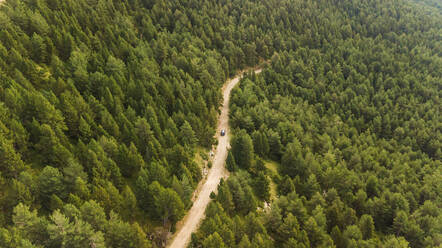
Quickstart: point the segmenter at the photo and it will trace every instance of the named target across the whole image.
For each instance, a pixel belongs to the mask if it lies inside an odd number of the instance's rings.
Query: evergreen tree
[[[219,187],[218,185],[218,190],[217,201],[222,205],[224,210],[228,213],[233,213],[235,206],[233,200],[232,193],[231,195],[230,188],[224,183],[220,183]]]
[[[295,189],[295,187],[292,180],[291,179],[288,175],[285,175],[280,184],[278,184],[278,189],[280,194],[282,195],[286,195],[294,191]]]
[[[106,214],[103,208],[95,201],[91,200],[84,203],[79,210],[80,210],[82,220],[92,225],[92,227],[96,230],[104,231],[107,223]]]
[[[0,148],[1,146],[0,153],[0,170],[4,175],[16,178],[20,172],[20,171],[24,170],[25,165],[21,159],[19,154],[15,151],[13,147],[13,143],[7,140],[1,134],[0,136]]]
[[[222,239],[217,232],[215,232],[209,236],[205,239],[203,243],[203,247],[208,248],[222,248],[226,247]]]
[[[73,248],[89,246],[100,247],[105,247],[104,238],[102,232],[95,232],[88,223],[78,220],[74,223],[71,223],[68,218],[61,213],[56,209],[50,217],[50,222],[47,227],[48,233],[50,238],[48,242],[52,245],[62,247],[75,247]]]
[[[249,135],[243,130],[239,132],[232,138],[231,144],[232,148],[232,153],[238,166],[242,168],[247,169],[251,167],[253,158],[253,144],[251,139]]]
[[[244,235],[238,245],[239,248],[251,248],[252,246],[251,241],[250,243],[249,239],[247,235]]]
[[[122,200],[122,208],[124,212],[124,218],[128,220],[133,219],[134,215],[135,217],[137,206],[137,200],[134,194],[129,186],[125,186],[121,194]]]
[[[374,226],[374,222],[371,216],[369,215],[362,215],[359,221],[359,227],[362,233],[362,236],[364,240],[371,239],[374,235],[374,231],[375,227]]]
[[[229,150],[228,153],[226,161],[226,167],[230,172],[234,172],[237,168],[237,167],[233,154],[231,150]]]
[[[266,175],[262,172],[261,173],[260,171],[255,179],[254,186],[255,184],[256,193],[259,198],[263,200],[268,201],[270,200],[270,182]]]
[[[169,188],[164,188],[158,184],[158,192],[151,192],[153,199],[153,205],[155,208],[158,217],[160,217],[162,221],[164,227],[168,221],[176,222],[182,218],[184,214],[184,205],[178,195],[175,191]]]
[[[300,178],[305,180],[307,175],[308,175],[308,169],[302,156],[301,149],[299,142],[294,142],[296,143],[292,143],[288,144],[287,148],[281,159],[281,165],[282,171],[283,173],[292,177],[299,176]]]
[[[63,180],[62,175],[58,169],[50,166],[46,166],[42,171],[39,176],[38,179],[38,187],[40,194],[41,199],[43,204],[47,207],[49,207],[50,199],[51,198],[53,194],[62,196],[61,195],[63,192],[64,188],[62,180]]]
[[[181,139],[182,143],[191,147],[192,147],[196,144],[197,140],[195,133],[190,125],[186,120],[181,127],[180,130]]]
[[[262,157],[267,157],[270,149],[268,141],[266,136],[259,131],[255,131],[252,135],[254,149],[256,153],[257,154]]]

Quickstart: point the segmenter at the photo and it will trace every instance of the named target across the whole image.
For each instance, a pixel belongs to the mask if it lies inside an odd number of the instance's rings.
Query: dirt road
[[[207,179],[202,186],[200,191],[190,210],[180,223],[177,224],[177,229],[176,233],[169,244],[169,248],[183,248],[187,246],[190,241],[191,233],[196,231],[200,222],[204,217],[206,207],[210,201],[210,194],[213,190],[215,193],[221,178],[227,178],[228,173],[224,166],[227,155],[227,151],[229,144],[230,133],[228,127],[229,99],[232,88],[239,82],[240,76],[238,76],[228,81],[223,88],[223,104],[218,122],[217,133],[218,145],[216,149],[212,167],[209,172]],[[220,130],[226,129],[226,136],[220,136]],[[256,69],[254,73],[260,73],[262,69]]]

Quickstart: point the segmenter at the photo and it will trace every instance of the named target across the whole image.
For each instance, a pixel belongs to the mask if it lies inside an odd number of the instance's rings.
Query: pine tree
[[[251,248],[252,246],[250,241],[247,235],[244,235],[238,245],[238,248]]]
[[[64,204],[63,202],[57,195],[53,194],[50,199],[49,205],[49,209],[52,210],[58,210],[62,209]]]
[[[297,238],[300,227],[297,218],[290,213],[289,213],[277,230],[277,233],[275,233],[275,238],[277,242],[281,242],[281,243],[291,238]]]
[[[121,248],[125,247],[132,248],[136,248],[138,235],[138,234],[135,232],[139,230],[134,230],[132,226],[128,223],[122,221],[118,215],[112,211],[110,214],[109,220],[106,226],[106,231],[105,235],[106,245],[109,247]]]
[[[197,143],[197,139],[195,133],[190,125],[186,120],[180,128],[180,132],[181,140],[182,143],[191,147],[192,147]]]
[[[79,124],[79,133],[82,140],[86,142],[86,141],[90,140],[89,139],[92,135],[92,131],[90,125],[82,118],[84,117],[80,117]]]
[[[333,240],[335,245],[338,247],[345,247],[345,244],[343,239],[342,234],[338,226],[334,226],[332,229],[331,234],[330,234]]]
[[[184,175],[183,175],[180,183],[181,183],[183,190],[183,203],[185,203],[186,207],[187,208],[190,203],[191,205],[191,199],[193,192],[192,184],[191,183],[188,178],[188,176]]]
[[[62,175],[58,169],[50,166],[46,166],[42,171],[39,176],[38,179],[38,187],[40,194],[41,199],[43,204],[47,207],[49,207],[50,199],[51,198],[53,194],[62,196],[61,195],[64,189],[63,183],[62,180],[63,180]]]
[[[220,184],[218,187],[218,194],[216,200],[223,206],[224,210],[228,213],[233,213],[235,206],[234,204],[232,195],[229,188],[226,183],[220,183]]]
[[[149,176],[148,172],[146,169],[142,169],[140,172],[138,177],[135,183],[136,184],[136,188],[135,192],[137,197],[137,201],[140,208],[140,209],[145,211],[149,205],[150,204],[148,195],[149,191],[149,186],[151,182]]]
[[[29,207],[21,203],[18,204],[18,205],[14,207],[13,212],[12,220],[15,226],[15,227],[24,232],[25,236],[32,237],[36,234],[35,231],[36,226],[37,226],[40,219],[37,215],[37,211],[35,210],[31,211]]]
[[[359,221],[359,227],[362,233],[362,236],[364,240],[366,240],[371,239],[374,235],[375,230],[374,223],[374,222],[371,216],[369,215],[362,215]]]
[[[84,171],[82,165],[76,161],[75,162],[72,158],[68,161],[68,165],[64,168],[63,169],[64,179],[63,177],[64,185],[67,187],[68,191],[72,191],[74,189],[77,178],[79,178],[85,182],[87,181],[87,175]]]
[[[229,149],[226,161],[226,166],[228,170],[228,171],[232,172],[236,171],[237,167],[235,160],[235,159],[231,150]]]
[[[5,176],[12,177],[16,178],[22,170],[24,170],[25,166],[22,160],[21,161],[21,156],[14,150],[12,142],[11,142],[7,140],[2,136],[4,135],[0,135],[0,170]]]
[[[55,246],[64,247],[64,246],[69,247],[78,248],[88,246],[92,244],[96,247],[104,248],[105,247],[103,234],[100,232],[96,232],[92,229],[91,225],[78,219],[72,224],[67,217],[62,214],[59,210],[55,210],[50,217],[50,222],[47,227],[50,239],[49,238],[49,243]]]
[[[240,207],[237,206],[237,209],[243,210],[241,211],[245,214],[246,214],[252,211],[255,211],[257,207],[257,201],[254,195],[250,186],[247,186],[244,190],[244,197],[241,201],[245,204]]]
[[[135,196],[130,187],[126,185],[123,190],[121,195],[122,199],[122,209],[126,220],[131,220],[135,216],[137,207],[137,200]]]
[[[86,202],[80,207],[81,217],[82,220],[92,225],[92,226],[95,230],[104,231],[107,223],[106,214],[104,210],[96,201],[92,200]]]
[[[280,184],[278,184],[278,188],[279,194],[284,195],[286,195],[294,191],[295,189],[294,183],[288,175],[285,175]]]
[[[260,131],[255,131],[252,135],[254,149],[258,155],[264,158],[268,156],[269,150],[270,149],[267,137]]]
[[[243,130],[241,130],[233,137],[231,143],[232,149],[232,153],[238,166],[242,168],[247,169],[251,168],[253,157],[253,151],[254,153],[253,145],[252,141],[249,135]]]
[[[214,233],[210,235],[205,239],[203,243],[203,247],[208,248],[224,248],[226,247],[220,235],[216,232],[214,232]]]
[[[282,157],[281,161],[281,165],[282,171],[285,174],[291,176],[289,177],[294,177],[298,175],[302,180],[305,180],[308,174],[308,169],[302,156],[300,143],[298,142],[294,142],[296,143],[292,143],[288,144],[285,152]]]
[[[39,63],[46,61],[47,58],[46,45],[44,42],[43,38],[39,35],[35,33],[34,33],[31,39],[32,47],[32,59]]]
[[[164,227],[169,222],[167,221],[172,221],[173,224],[182,218],[184,214],[184,205],[181,200],[177,193],[173,190],[169,188],[164,188],[158,184],[155,189],[150,191],[153,198],[153,205],[155,209],[157,216],[161,218]]]
[[[257,196],[261,199],[265,201],[269,201],[270,199],[270,181],[266,175],[262,172],[259,172],[257,176],[254,181],[254,183],[256,191]]]
[[[343,237],[344,241],[347,245],[347,246],[358,241],[362,239],[362,234],[358,227],[355,225],[351,225],[347,227],[343,233]]]

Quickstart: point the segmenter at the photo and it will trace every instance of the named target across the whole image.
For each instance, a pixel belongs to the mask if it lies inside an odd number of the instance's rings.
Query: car
[[[222,129],[221,132],[221,136],[225,136],[225,132],[226,133],[224,129]]]

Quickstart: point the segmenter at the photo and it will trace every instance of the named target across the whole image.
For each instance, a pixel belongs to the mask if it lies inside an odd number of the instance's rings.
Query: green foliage
[[[244,169],[248,169],[252,166],[253,158],[253,152],[254,152],[252,140],[248,134],[244,131],[243,130],[239,132],[231,139],[232,154],[235,159],[235,161],[239,167]]]
[[[13,226],[10,230],[2,229],[2,234],[0,240],[5,247],[111,247],[142,247],[147,248],[151,247],[150,242],[145,239],[145,234],[137,224],[132,225],[119,219],[119,216],[112,212],[108,220],[102,209],[94,201],[83,204],[79,211],[74,205],[65,205],[62,212],[56,209],[48,218],[42,217],[38,217],[36,211],[30,211],[29,207],[22,204],[17,205],[13,211]]]
[[[262,58],[268,58],[273,52],[272,29],[264,25],[254,26],[260,31],[249,37],[239,38],[238,34],[250,31],[251,23],[245,22],[237,16],[237,8],[244,9],[249,16],[255,12],[241,4],[220,5],[214,1],[192,2],[159,2],[127,1],[121,3],[83,0],[73,1],[44,0],[37,3],[12,0],[2,4],[0,12],[0,102],[0,171],[6,179],[0,198],[0,207],[6,214],[2,227],[11,222],[12,208],[20,202],[37,207],[43,216],[69,202],[78,207],[94,198],[105,210],[107,215],[112,209],[126,220],[139,223],[146,232],[147,220],[136,215],[154,216],[153,199],[148,193],[148,185],[157,180],[164,189],[172,187],[172,178],[177,176],[179,183],[173,186],[186,206],[190,206],[190,195],[201,178],[201,172],[192,159],[197,146],[211,147],[215,141],[213,137],[217,120],[217,110],[221,102],[220,87],[230,75],[247,65],[254,65]],[[23,171],[36,177],[32,186],[17,179]],[[120,201],[122,197],[129,197],[129,202]],[[44,169],[46,165],[54,169]],[[214,20],[209,23],[202,20]]]
[[[303,157],[301,149],[301,145],[300,143],[296,141],[296,142],[288,144],[284,153],[281,159],[281,162],[282,172],[284,175],[288,175],[292,177],[298,176],[301,178],[306,178],[308,175],[308,167]]]
[[[50,246],[59,247],[73,247],[73,248],[89,246],[101,247],[105,247],[103,234],[100,232],[96,232],[92,229],[91,225],[87,223],[80,220],[77,220],[73,223],[69,221],[70,220],[57,210],[56,209],[50,217],[49,223],[47,227],[47,231],[50,239],[49,244]]]
[[[226,247],[222,239],[216,231],[215,233],[214,233],[210,235],[204,240],[203,245],[204,247],[211,248],[222,248]]]
[[[149,192],[152,198],[152,206],[155,212],[155,217],[162,220],[164,227],[168,222],[169,220],[175,223],[184,216],[184,205],[181,199],[177,193],[173,189],[167,188],[162,187],[156,180],[149,187]]]
[[[233,172],[237,170],[237,166],[235,160],[235,159],[231,150],[229,148],[228,154],[226,160],[226,169],[227,167],[228,171]]]
[[[188,145],[191,147],[192,147],[197,143],[197,139],[195,135],[195,133],[190,125],[186,120],[183,125],[182,125],[180,129],[181,141],[183,144]]]
[[[359,221],[359,227],[361,231],[363,239],[369,239],[373,237],[374,235],[375,228],[374,226],[374,222],[371,216],[369,215],[362,215]]]
[[[180,219],[189,205],[191,194],[202,174],[192,159],[197,146],[212,147],[218,110],[221,100],[220,88],[227,78],[246,66],[254,66],[262,59],[270,61],[261,75],[248,74],[232,92],[230,120],[234,134],[226,165],[235,175],[221,186],[204,225],[208,229],[194,236],[194,245],[209,246],[294,247],[331,247],[331,239],[337,247],[353,246],[368,247],[432,247],[440,244],[441,158],[439,103],[441,68],[439,36],[441,28],[440,4],[433,0],[343,1],[266,0],[262,1],[128,1],[52,0],[30,1],[9,0],[2,3],[0,13],[0,247],[86,247],[93,243],[95,247],[150,247],[146,232],[155,236],[150,222],[160,219],[173,224]],[[271,176],[280,196],[268,207],[261,200],[268,200],[268,175],[259,158],[271,159],[280,164],[280,175]],[[29,227],[13,219],[29,219]]]
[[[269,153],[270,149],[267,137],[259,131],[255,131],[252,135],[253,142],[255,153],[262,157],[267,157]]]
[[[112,212],[111,212],[109,221],[106,228],[106,243],[108,247],[112,247],[121,248],[125,247],[136,248],[141,247],[146,248],[151,247],[149,242],[146,241],[144,232],[136,225],[132,225],[119,219],[119,216]]]
[[[257,176],[254,178],[254,182],[253,183],[255,187],[256,195],[262,200],[269,201],[270,199],[270,181],[266,175],[262,172],[259,172]]]
[[[50,166],[46,166],[41,172],[38,178],[38,187],[43,204],[47,207],[49,207],[50,200],[53,195],[57,196],[57,195],[61,196],[63,192],[64,188],[62,175],[58,169]]]
[[[1,170],[5,176],[13,177],[17,177],[19,173],[23,170],[25,166],[19,154],[14,150],[12,142],[7,140],[1,134],[0,136],[0,166]]]
[[[287,175],[285,175],[282,181],[278,186],[279,193],[282,195],[286,195],[289,193],[293,192],[295,189],[295,187],[291,178]]]
[[[220,206],[208,208],[207,217],[193,239],[194,248],[203,244],[204,238],[216,231],[227,244],[223,222],[235,235],[234,247],[253,247],[255,235],[249,233],[247,220],[252,216],[263,223],[264,231],[258,233],[264,239],[271,239],[274,247],[435,247],[440,244],[437,220],[442,214],[436,203],[441,202],[440,191],[440,143],[437,86],[442,74],[440,64],[438,42],[434,35],[441,30],[440,12],[432,2],[400,1],[393,2],[333,1],[280,1],[287,10],[283,23],[289,23],[298,35],[288,38],[273,39],[283,48],[273,55],[269,63],[258,76],[248,72],[232,92],[230,120],[233,129],[232,154],[239,168],[235,171],[227,164],[233,175],[224,185],[220,184],[216,201]],[[271,178],[277,187],[279,195],[268,205],[263,203],[266,183],[263,179],[269,171],[261,169],[260,158],[272,159],[279,169]],[[252,139],[254,153],[246,167],[240,159],[249,157],[244,145],[247,135]],[[253,186],[255,201],[246,201],[247,185]],[[248,181],[244,170],[252,175]],[[384,11],[395,8],[395,13]],[[432,214],[423,214],[424,209]],[[252,208],[243,207],[249,203]],[[402,23],[410,23],[406,28]]]

